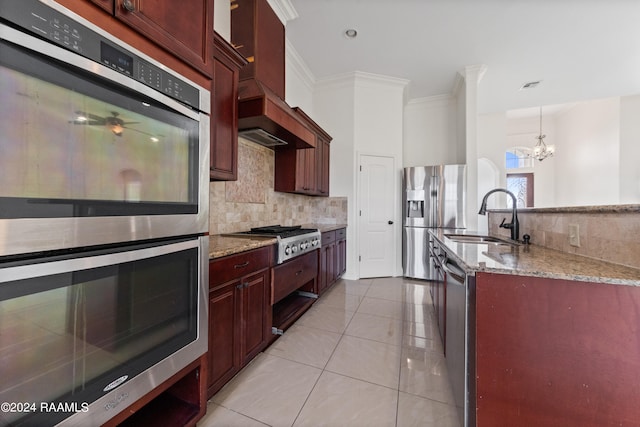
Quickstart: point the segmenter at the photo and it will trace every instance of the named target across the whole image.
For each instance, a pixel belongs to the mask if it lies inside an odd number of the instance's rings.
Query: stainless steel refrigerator
[[[465,228],[466,170],[466,165],[436,165],[438,166],[410,167],[403,170],[403,269],[405,277],[435,280],[434,273],[429,262],[429,228],[443,228],[456,229]]]

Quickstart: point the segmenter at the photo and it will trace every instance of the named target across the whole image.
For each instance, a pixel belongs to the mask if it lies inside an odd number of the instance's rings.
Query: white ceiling
[[[408,99],[448,94],[453,91],[457,72],[464,70],[465,66],[483,64],[488,67],[479,87],[479,109],[481,113],[504,111],[513,109],[640,93],[640,0],[289,0],[299,17],[286,23],[287,37],[308,66],[317,80],[355,71],[371,73],[408,80]],[[525,82],[543,80],[536,89],[518,90]],[[347,39],[343,32],[350,28],[358,30],[357,39]]]

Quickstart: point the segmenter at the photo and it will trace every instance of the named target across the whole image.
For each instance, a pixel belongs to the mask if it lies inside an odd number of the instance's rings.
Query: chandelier
[[[542,107],[540,107],[540,130],[539,135],[535,138],[539,140],[538,141],[532,150],[531,154],[528,154],[528,156],[537,160],[541,161],[549,157],[553,156],[555,149],[555,145],[549,145],[545,144],[544,139],[547,136],[542,134]]]

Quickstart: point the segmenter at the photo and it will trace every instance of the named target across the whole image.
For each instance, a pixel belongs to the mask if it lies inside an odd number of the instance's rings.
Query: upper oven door
[[[98,41],[106,66],[7,25],[0,24],[0,187],[0,256],[49,250],[203,233],[208,230],[209,116],[171,98],[113,67],[113,62],[120,62],[127,71],[129,57],[103,38]],[[149,57],[144,63],[136,62],[134,75],[145,71],[138,68],[152,65]]]

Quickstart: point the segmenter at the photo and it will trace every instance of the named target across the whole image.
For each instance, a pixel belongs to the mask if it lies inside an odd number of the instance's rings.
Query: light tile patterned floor
[[[432,310],[427,282],[398,278],[381,278],[353,281],[341,279],[291,328],[211,399],[206,416],[198,423],[198,427],[306,426],[347,427],[458,427],[460,423],[453,402],[440,341]]]

